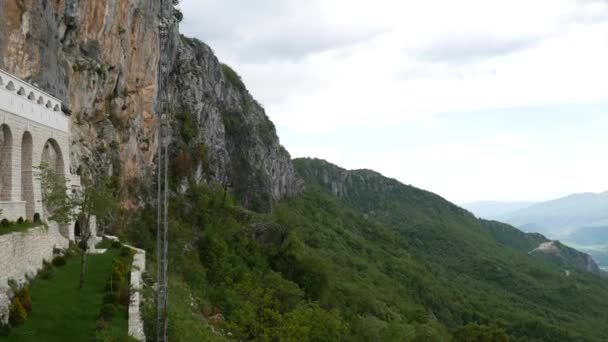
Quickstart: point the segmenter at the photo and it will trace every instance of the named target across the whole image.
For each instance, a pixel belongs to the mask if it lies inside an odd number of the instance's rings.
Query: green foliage
[[[24,222],[24,221],[23,217],[19,217],[16,223],[19,224],[23,224]]]
[[[222,115],[228,146],[233,156],[232,163],[232,178],[233,192],[236,198],[246,207],[258,212],[269,212],[272,207],[272,199],[269,193],[270,189],[269,178],[258,169],[255,169],[249,160],[246,151],[242,146],[253,146],[258,143],[256,131],[251,129],[241,112],[225,112]]]
[[[176,117],[180,124],[180,132],[183,139],[186,143],[190,143],[196,134],[196,127],[193,122],[192,115],[190,112],[182,112],[178,114],[177,113]]]
[[[505,331],[495,326],[490,326],[480,325],[476,323],[470,323],[454,332],[452,342],[476,342],[480,341],[489,342],[507,342],[510,340],[509,337]]]
[[[54,257],[52,261],[52,264],[55,266],[60,267],[66,265],[67,261],[66,262],[66,257],[61,255],[57,255],[59,256]]]
[[[4,228],[8,228],[10,225],[10,221],[7,219],[5,218],[0,221],[0,227]]]
[[[116,314],[117,310],[116,306],[114,304],[108,303],[102,306],[100,311],[99,318],[103,319],[104,320],[109,320]]]
[[[43,191],[43,201],[50,214],[49,219],[60,224],[69,224],[70,222],[79,220],[86,223],[80,228],[85,230],[84,235],[88,235],[88,223],[83,218],[88,218],[94,214],[97,218],[98,222],[103,222],[113,215],[118,208],[118,194],[112,177],[101,177],[93,179],[83,178],[84,190],[80,193],[72,194],[68,194],[67,187],[67,179],[55,170],[45,164],[42,164],[38,167],[39,171],[39,177]]]
[[[222,71],[224,76],[229,83],[239,91],[245,91],[247,90],[245,85],[242,80],[239,74],[226,64],[221,64]]]
[[[53,269],[51,263],[44,261],[43,264],[43,268],[38,272],[38,276],[43,279],[48,280],[52,278],[53,276]]]
[[[272,212],[256,213],[241,208],[217,186],[194,185],[185,193],[172,196],[170,211],[170,268],[171,279],[170,338],[177,341],[222,340],[211,331],[229,332],[235,340],[288,341],[566,341],[599,341],[608,338],[608,331],[603,324],[608,318],[602,303],[608,302],[608,285],[595,274],[578,271],[566,276],[558,264],[539,259],[527,253],[538,237],[521,234],[496,224],[489,225],[434,194],[401,184],[371,171],[348,172],[319,160],[295,160],[296,170],[306,183],[306,191],[275,205]],[[242,122],[241,113],[223,113],[226,133],[235,146],[254,142],[256,138]],[[236,157],[236,178],[251,188],[264,189],[253,170]],[[153,294],[147,293],[145,311],[148,337],[154,339]],[[153,230],[143,229],[129,235],[138,243],[145,244],[153,251]],[[142,213],[142,226],[152,225]]]
[[[15,297],[18,298],[22,306],[23,306],[27,313],[31,312],[32,310],[32,300],[29,289],[27,286],[23,286],[17,293]]]
[[[12,326],[17,326],[22,325],[26,321],[28,316],[26,311],[19,298],[17,297],[13,299],[9,308],[9,321]]]

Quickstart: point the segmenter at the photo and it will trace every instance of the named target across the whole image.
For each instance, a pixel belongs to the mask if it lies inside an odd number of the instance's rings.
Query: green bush
[[[133,252],[131,249],[131,248],[124,246],[126,247],[122,247],[120,251],[120,256],[124,258],[127,258],[132,256]]]
[[[111,291],[113,292],[106,292],[106,293],[103,298],[103,303],[106,304],[113,304],[115,305],[119,303],[119,293],[117,292]]]
[[[53,269],[51,263],[44,261],[43,263],[43,267],[38,273],[39,276],[43,279],[47,280],[52,278],[53,276]]]
[[[222,67],[222,71],[225,77],[229,83],[240,91],[245,91],[246,87],[241,78],[240,75],[229,66],[225,64],[222,64],[221,67]]]
[[[23,224],[24,222],[24,221],[23,217],[19,217],[17,221],[17,224]]]
[[[5,218],[0,221],[0,226],[4,228],[6,228],[10,226],[10,221],[7,219]]]
[[[123,244],[118,241],[113,241],[111,245],[111,248],[114,249],[118,249],[122,248]]]
[[[56,256],[52,261],[52,264],[55,266],[60,267],[66,265],[67,261],[65,256],[58,255],[60,256]]]
[[[105,319],[101,318],[99,318],[96,322],[96,329],[97,331],[101,331],[105,330],[108,326],[109,324]]]
[[[10,333],[10,325],[6,324],[0,323],[0,336],[8,336]]]
[[[12,326],[18,326],[24,323],[27,319],[27,312],[21,303],[19,298],[15,297],[12,302],[9,309],[9,321]]]
[[[119,305],[120,304],[128,307],[130,303],[131,293],[129,284],[123,284],[120,288],[118,294]]]
[[[115,314],[117,310],[116,306],[113,304],[104,304],[101,309],[100,313],[99,318],[105,320],[110,320]]]
[[[28,314],[32,309],[32,301],[30,293],[29,288],[25,286],[17,292],[16,296]]]

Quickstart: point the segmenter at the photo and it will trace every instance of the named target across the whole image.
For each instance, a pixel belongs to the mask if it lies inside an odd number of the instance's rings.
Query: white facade
[[[78,176],[70,175],[69,168],[69,148],[70,126],[69,117],[61,111],[61,102],[52,96],[6,72],[0,70],[0,207],[2,211],[0,217],[15,220],[20,217],[32,219],[35,213],[39,213],[44,218],[40,183],[36,176],[36,168],[44,161],[49,161],[69,180],[68,189],[73,185],[79,187]],[[73,237],[67,231],[66,238]]]

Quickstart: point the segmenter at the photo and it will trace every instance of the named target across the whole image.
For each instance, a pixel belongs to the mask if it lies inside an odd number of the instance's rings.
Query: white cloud
[[[558,181],[558,176],[545,175],[548,165],[561,170],[562,177],[576,172],[557,158],[536,155],[529,155],[517,147],[539,144],[538,139],[515,132],[506,132],[493,138],[479,137],[486,147],[454,141],[441,145],[404,145],[397,140],[390,153],[400,153],[404,158],[382,157],[375,153],[350,153],[347,146],[358,143],[344,132],[355,131],[369,132],[369,136],[358,136],[373,147],[379,135],[394,134],[397,127],[434,127],[439,114],[537,106],[594,103],[608,100],[608,66],[608,45],[603,43],[608,35],[608,0],[460,0],[395,1],[329,0],[298,1],[294,0],[183,0],[182,8],[186,17],[182,30],[209,43],[223,60],[233,65],[242,75],[252,93],[263,103],[287,147],[295,156],[316,155],[347,166],[373,168],[407,182],[410,175],[423,187],[467,200],[494,192],[496,197],[528,199],[552,192],[549,181]],[[468,161],[450,169],[464,185],[460,186],[445,178],[446,163],[456,163],[455,159]],[[598,172],[586,170],[585,181],[571,182],[585,188],[594,181],[601,184]],[[335,135],[335,142],[314,143],[319,133]],[[579,162],[607,171],[607,166],[588,158]],[[488,164],[508,164],[498,171],[490,169]],[[406,167],[417,161],[419,172]],[[486,146],[494,146],[496,153],[492,154]],[[379,144],[375,150],[387,149]],[[555,191],[566,190],[566,184]]]

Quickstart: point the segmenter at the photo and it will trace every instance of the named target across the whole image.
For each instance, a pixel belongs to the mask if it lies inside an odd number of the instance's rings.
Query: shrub
[[[111,319],[115,314],[117,309],[115,305],[113,304],[104,304],[101,309],[99,317],[100,319],[107,320]]]
[[[24,222],[24,221],[23,217],[19,217],[17,221],[17,224],[23,224]]]
[[[10,221],[7,219],[5,218],[0,221],[0,226],[4,228],[6,228],[10,226]]]
[[[96,330],[99,331],[105,330],[108,326],[109,325],[107,321],[105,319],[101,318],[99,318],[96,322]]]
[[[9,310],[9,321],[12,326],[18,326],[22,324],[26,321],[27,317],[27,313],[25,309],[17,297],[12,300]]]
[[[106,290],[113,291],[118,290],[121,285],[124,281],[124,266],[119,262],[115,261],[112,267],[112,271],[109,279],[106,286]]]
[[[133,253],[131,249],[130,248],[125,246],[126,247],[122,247],[120,251],[120,256],[124,258],[131,257],[132,253]]]
[[[40,223],[41,221],[41,217],[39,213],[35,213],[33,217],[33,222],[36,223]]]
[[[131,294],[130,287],[128,284],[123,284],[120,288],[118,294],[118,299],[120,304],[128,307],[130,303]]]
[[[105,304],[113,304],[115,305],[119,303],[119,294],[116,292],[108,292],[104,295],[103,302]]]
[[[50,263],[44,260],[43,267],[39,272],[38,274],[42,279],[46,279],[47,280],[52,278],[53,276],[53,271],[52,267]]]
[[[8,336],[10,333],[10,325],[6,324],[4,324],[0,322],[0,336]]]
[[[58,267],[66,265],[66,259],[65,257],[60,255],[61,256],[57,256],[52,260],[52,264],[55,266],[59,266]]]
[[[16,296],[19,300],[23,307],[28,313],[31,312],[32,308],[32,301],[30,293],[28,287],[25,286],[17,292]]]
[[[114,249],[118,249],[122,248],[122,244],[118,241],[113,241],[111,245],[111,248]]]
[[[229,83],[240,91],[245,91],[246,87],[241,78],[240,75],[229,66],[225,64],[222,64],[221,67],[222,67],[222,71],[225,77]]]

